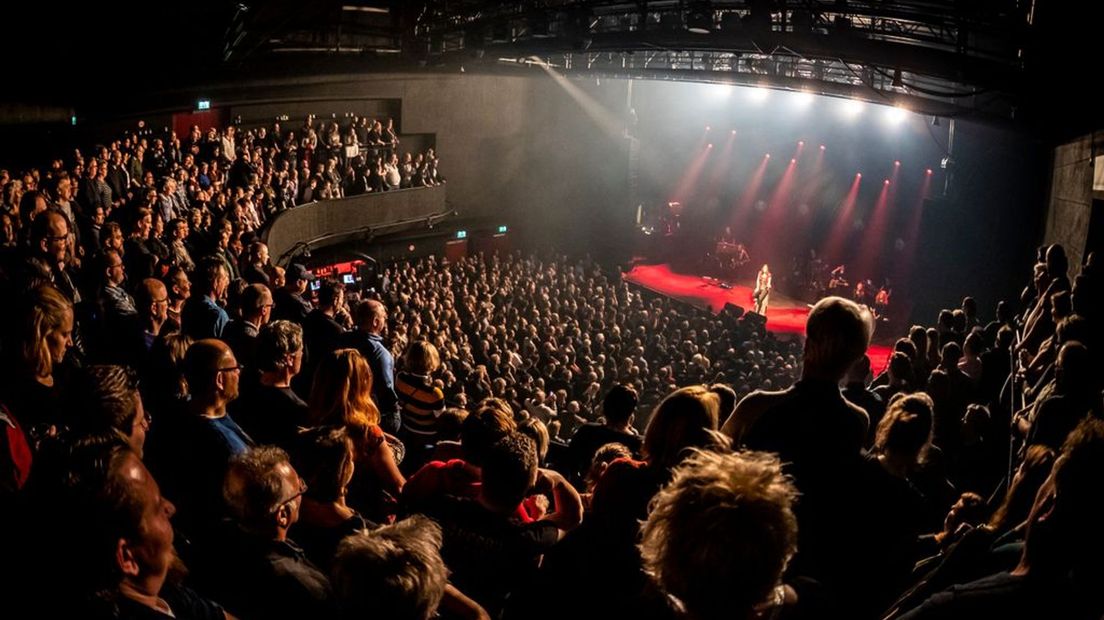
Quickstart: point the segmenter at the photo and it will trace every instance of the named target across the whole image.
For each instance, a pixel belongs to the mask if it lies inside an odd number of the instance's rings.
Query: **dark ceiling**
[[[902,105],[918,112],[980,120],[1055,135],[1095,129],[1101,115],[1091,96],[1090,75],[1099,26],[1097,3],[1059,3],[1054,0],[669,0],[632,2],[600,0],[522,0],[504,3],[469,0],[274,0],[254,2],[164,0],[160,2],[81,3],[61,6],[40,2],[6,7],[9,36],[0,39],[11,72],[0,88],[0,102],[69,105],[85,109],[102,109],[133,98],[145,105],[158,93],[267,75],[408,70],[537,71],[534,60],[570,76],[631,77],[763,85]]]

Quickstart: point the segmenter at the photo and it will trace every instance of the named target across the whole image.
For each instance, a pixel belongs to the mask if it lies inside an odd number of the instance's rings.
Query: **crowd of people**
[[[114,222],[124,235],[131,236],[144,208],[157,215],[153,224],[164,228],[155,231],[160,245],[172,247],[174,221],[183,220],[193,233],[226,219],[234,224],[235,232],[254,232],[266,221],[285,209],[309,202],[405,188],[436,186],[445,183],[434,148],[420,153],[403,152],[391,118],[378,120],[352,115],[324,122],[309,114],[300,128],[284,130],[279,122],[246,130],[236,125],[204,131],[196,124],[184,137],[169,129],[157,134],[142,123],[110,142],[52,161],[47,169],[32,168],[18,174],[0,168],[0,243],[8,247],[23,239],[36,215],[51,206],[65,214],[76,237],[75,250],[98,252],[104,227]]]
[[[706,312],[634,287],[589,258],[511,253],[443,260],[431,256],[388,264],[371,291],[316,277],[303,265],[274,266],[247,210],[200,209],[198,223],[177,211],[176,191],[191,184],[183,160],[163,171],[166,193],[135,194],[110,209],[115,218],[82,231],[82,218],[108,210],[71,198],[63,166],[42,173],[31,210],[0,256],[0,359],[6,374],[0,389],[0,524],[5,550],[1,579],[7,615],[97,618],[508,618],[615,617],[638,618],[1100,618],[1102,613],[1104,436],[1100,375],[1100,268],[1091,254],[1074,279],[1061,246],[1044,247],[1022,299],[1001,304],[989,323],[970,297],[897,341],[886,371],[874,377],[866,353],[874,329],[869,311],[849,300],[829,296],[811,308],[804,340],[777,338],[752,319]],[[265,155],[265,131],[226,151]],[[125,142],[86,162],[99,178],[101,161],[121,158]]]

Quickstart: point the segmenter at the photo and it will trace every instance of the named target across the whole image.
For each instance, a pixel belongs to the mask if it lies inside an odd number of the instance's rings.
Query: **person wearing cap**
[[[315,278],[314,274],[308,270],[300,263],[292,263],[287,269],[285,275],[285,286],[276,292],[274,318],[278,320],[289,320],[302,325],[307,316],[313,308],[310,302],[303,296],[307,290],[309,282]]]

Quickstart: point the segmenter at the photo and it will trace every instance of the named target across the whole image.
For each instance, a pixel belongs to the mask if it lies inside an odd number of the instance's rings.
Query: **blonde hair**
[[[405,354],[404,361],[405,370],[412,373],[422,375],[428,375],[437,369],[440,365],[440,357],[437,348],[427,340],[419,340],[410,344],[407,349]]]
[[[650,514],[642,529],[641,552],[645,569],[664,592],[680,599],[692,617],[708,620],[725,617],[742,617],[763,601],[780,580],[787,563],[796,550],[797,522],[792,507],[798,493],[791,480],[783,474],[781,463],[776,455],[760,452],[720,453],[695,449],[676,470],[672,481],[652,499]],[[701,586],[707,582],[727,585],[722,588]]]
[[[367,362],[356,349],[346,348],[335,351],[321,360],[316,370],[310,396],[309,409],[310,423],[314,426],[346,426],[359,432],[379,424],[380,418],[379,410],[371,398],[373,376]]]
[[[719,424],[720,396],[704,386],[698,385],[681,388],[670,394],[654,408],[644,435],[642,451],[646,460],[653,466],[670,469],[678,465],[685,456],[688,448],[728,448],[727,444],[717,432]]]
[[[46,340],[48,335],[61,327],[67,313],[72,317],[73,309],[72,303],[52,285],[44,284],[32,289],[26,299],[24,308],[21,334],[23,339],[21,349],[25,367],[34,371],[36,376],[43,377],[52,374],[54,365],[62,360],[53,360]]]

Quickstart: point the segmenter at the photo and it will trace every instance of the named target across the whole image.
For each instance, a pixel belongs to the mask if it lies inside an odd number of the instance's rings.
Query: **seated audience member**
[[[249,284],[242,292],[240,298],[241,317],[230,321],[221,338],[229,346],[239,361],[254,378],[258,360],[256,354],[258,333],[269,321],[272,312],[273,302],[271,293],[264,284]]]
[[[532,578],[541,554],[557,542],[563,533],[577,526],[582,521],[582,505],[578,493],[561,475],[553,471],[538,469],[535,449],[530,438],[515,432],[494,443],[484,454],[482,466],[482,483],[478,499],[442,495],[418,510],[439,523],[444,531],[443,556],[456,586],[470,596],[493,616],[498,614],[510,593]],[[523,524],[516,517],[519,507],[531,490],[553,495],[551,510],[538,521]]]
[[[441,528],[425,517],[416,516],[375,530],[362,530],[344,539],[338,549],[333,570],[333,585],[343,618],[389,618],[397,620],[427,620],[436,617],[448,584],[448,571],[441,557],[440,549],[442,542]]]
[[[357,460],[363,474],[355,479],[350,495],[350,502],[369,518],[381,523],[394,512],[394,503],[401,493],[405,480],[399,470],[395,455],[380,424],[379,412],[371,398],[373,378],[366,361],[355,349],[339,349],[320,360],[311,391],[309,402],[309,421],[312,426],[344,427],[356,445]]]
[[[220,305],[220,301],[225,298],[230,282],[230,278],[222,260],[216,257],[208,257],[201,260],[195,272],[196,281],[191,295],[185,302],[181,313],[182,331],[197,341],[206,338],[221,338],[230,318],[225,309]]]
[[[178,562],[174,548],[173,504],[161,495],[159,486],[136,453],[122,439],[109,435],[62,439],[37,473],[32,512],[36,516],[31,528],[37,549],[24,569],[42,579],[13,594],[22,597],[43,617],[65,617],[130,619],[151,618],[230,619],[219,606],[178,583],[173,575]],[[48,579],[48,574],[56,575],[55,559],[65,557],[65,579]],[[17,609],[30,609],[10,600],[13,617],[22,617]]]
[[[308,488],[290,463],[286,453],[280,448],[266,446],[248,450],[233,457],[228,466],[222,493],[233,521],[233,531],[226,531],[217,552],[209,559],[204,580],[231,613],[244,618],[336,618],[336,605],[328,578],[288,536],[288,531],[298,522],[304,492]]]
[[[901,616],[902,620],[914,620],[986,616],[1014,620],[1047,617],[1097,619],[1104,613],[1104,594],[1098,586],[1104,570],[1100,559],[1104,556],[1104,534],[1099,525],[1104,516],[1104,505],[1099,496],[1100,479],[1104,474],[1104,421],[1090,419],[1082,422],[1068,437],[1048,479],[1037,495],[1028,520],[1026,537],[1019,562],[1012,571],[998,573],[969,583],[959,584],[932,596],[913,610]]]
[[[338,545],[342,539],[362,529],[377,527],[345,503],[348,488],[356,470],[354,443],[344,428],[319,427],[302,431],[295,439],[291,455],[293,464],[303,478],[307,488],[303,495],[299,519],[292,532],[310,559],[326,572],[331,567]]]
[[[602,404],[602,423],[587,423],[580,427],[570,441],[568,456],[573,475],[580,481],[589,469],[595,454],[601,447],[609,443],[619,443],[629,448],[634,455],[639,453],[642,441],[633,427],[634,415],[638,402],[638,395],[632,387],[623,385],[614,385],[606,395]]]
[[[672,481],[656,495],[649,516],[643,525],[641,546],[644,568],[661,590],[677,602],[679,616],[701,620],[757,617],[766,605],[780,606],[786,599],[781,581],[786,565],[796,549],[797,523],[792,508],[798,494],[775,455],[747,452],[728,454],[697,450],[675,470]]]
[[[144,410],[138,387],[138,377],[130,368],[114,365],[95,365],[84,368],[77,389],[77,401],[83,404],[83,410],[74,430],[81,434],[112,434],[122,439],[137,456],[141,459],[151,419]]]
[[[307,403],[301,399],[291,387],[292,381],[300,370],[304,353],[301,326],[291,322],[281,320],[263,325],[255,340],[255,370],[261,374],[242,387],[241,397],[233,406],[235,418],[258,444],[273,444],[289,449],[300,429],[307,426],[309,421],[309,409]]]

